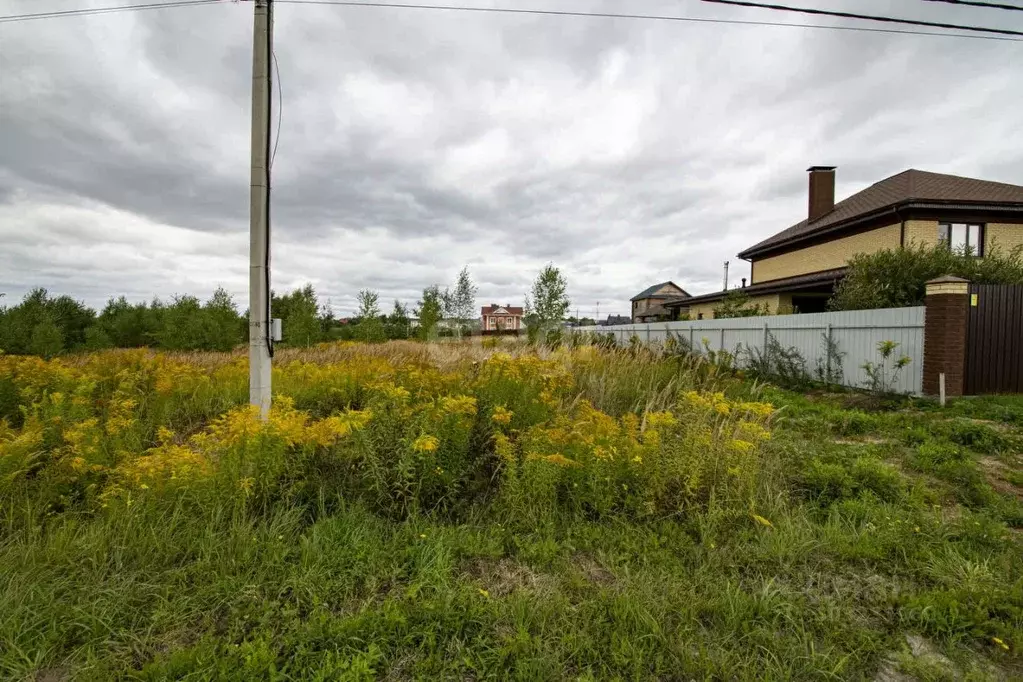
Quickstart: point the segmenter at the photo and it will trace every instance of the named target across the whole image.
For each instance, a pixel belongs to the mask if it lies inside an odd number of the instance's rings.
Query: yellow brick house
[[[737,256],[751,263],[751,283],[743,289],[753,303],[765,305],[770,313],[822,312],[838,281],[843,277],[847,263],[854,254],[908,246],[947,243],[953,247],[970,246],[980,258],[996,244],[1005,251],[1023,244],[1023,186],[910,169],[885,179],[835,204],[835,167],[815,166],[809,168],[808,218],[740,252]],[[664,302],[674,320],[686,313],[693,319],[709,319],[727,292],[723,291]]]

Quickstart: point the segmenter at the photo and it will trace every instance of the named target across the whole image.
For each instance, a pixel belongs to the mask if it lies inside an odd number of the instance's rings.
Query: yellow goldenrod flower
[[[504,407],[500,406],[494,408],[491,418],[494,422],[506,425],[510,423],[513,415],[513,413]]]
[[[569,467],[577,467],[581,466],[577,461],[567,458],[560,454],[557,453],[543,457],[544,460],[555,465],[568,468]]]
[[[412,449],[417,452],[424,453],[433,452],[437,450],[439,445],[439,439],[431,435],[424,434],[418,437],[412,444]]]

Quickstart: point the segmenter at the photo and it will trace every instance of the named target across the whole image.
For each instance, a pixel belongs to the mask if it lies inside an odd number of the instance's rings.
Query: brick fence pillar
[[[952,275],[929,280],[926,284],[923,374],[923,392],[927,395],[937,395],[939,391],[939,375],[945,373],[946,396],[960,396],[964,394],[967,320],[969,297],[969,281]]]

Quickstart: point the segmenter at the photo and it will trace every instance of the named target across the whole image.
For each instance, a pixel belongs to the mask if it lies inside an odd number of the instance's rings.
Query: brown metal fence
[[[971,284],[966,342],[965,393],[969,395],[996,393],[1023,393],[1023,285],[981,285]]]

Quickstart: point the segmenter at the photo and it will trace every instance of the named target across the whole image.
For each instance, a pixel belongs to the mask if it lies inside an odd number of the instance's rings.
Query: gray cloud
[[[586,313],[626,312],[630,295],[654,282],[671,278],[695,294],[719,289],[721,262],[730,259],[735,280],[749,271],[733,254],[804,217],[806,166],[836,164],[841,197],[910,166],[1019,183],[1023,177],[1023,139],[1015,113],[1023,103],[1018,43],[761,27],[279,5],[275,32],[284,113],[274,172],[274,276],[277,289],[310,283],[341,312],[351,311],[359,288],[379,289],[383,300],[414,300],[425,285],[448,282],[467,263],[480,285],[480,302],[520,302],[538,268],[552,260],[566,271],[574,304]],[[251,4],[226,2],[218,6],[0,25],[0,289],[13,299],[37,284],[99,304],[109,295],[207,294],[219,284],[234,292],[243,308],[246,300]],[[869,0],[825,3],[868,11],[1023,28],[1023,18],[983,10]],[[653,13],[793,21],[801,18],[664,0],[642,6]],[[620,2],[579,0],[572,8],[621,10]],[[37,0],[40,11],[60,3]]]

